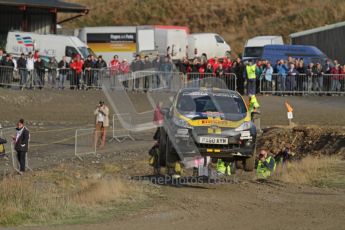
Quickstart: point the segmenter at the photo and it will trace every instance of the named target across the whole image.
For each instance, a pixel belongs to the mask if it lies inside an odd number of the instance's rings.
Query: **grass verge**
[[[345,188],[345,162],[336,157],[328,157],[324,156],[320,157],[308,156],[301,160],[290,163],[284,167],[278,166],[274,175],[273,178],[287,183],[310,185],[321,187],[332,187]]]
[[[21,176],[15,176],[5,177],[0,183],[0,226],[37,225],[50,225],[86,223],[94,223],[140,209],[148,206],[150,197],[148,192],[151,188],[145,187],[144,185],[110,176],[98,177],[81,177],[70,174],[63,169],[56,169],[51,171],[43,171]]]

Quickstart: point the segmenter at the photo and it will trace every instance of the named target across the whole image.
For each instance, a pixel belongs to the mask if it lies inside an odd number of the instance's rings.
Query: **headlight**
[[[193,127],[189,125],[188,122],[182,119],[181,119],[174,117],[173,118],[173,123],[177,126],[185,128],[187,128],[191,129]]]
[[[250,121],[246,122],[245,122],[239,126],[239,127],[235,129],[235,131],[239,131],[248,130],[251,128],[252,124],[252,122]]]

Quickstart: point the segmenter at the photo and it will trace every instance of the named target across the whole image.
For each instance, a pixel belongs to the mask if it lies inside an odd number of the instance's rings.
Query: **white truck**
[[[250,39],[246,41],[243,53],[243,60],[244,60],[256,59],[262,55],[263,49],[265,45],[282,45],[284,44],[282,36],[279,36],[275,35],[273,36],[257,36]]]
[[[189,32],[188,27],[178,26],[170,26],[155,25],[151,26],[137,26],[137,53],[140,54],[152,56],[156,53],[162,56],[169,54],[173,61],[179,60],[186,56],[187,52],[187,40]]]
[[[133,59],[133,55],[137,52],[137,43],[136,26],[107,26],[105,27],[86,27],[79,29],[75,29],[75,35],[79,37],[81,41],[85,42],[97,55],[102,55],[104,60],[108,62],[117,54],[120,60],[126,59],[130,61]]]
[[[219,34],[211,33],[194,33],[196,34],[192,34],[188,35],[188,59],[201,58],[205,60],[210,58],[219,57],[217,58],[226,57],[230,57],[231,52],[231,48]]]
[[[44,57],[56,57],[59,61],[63,56],[67,56],[69,60],[77,54],[79,54],[83,59],[93,52],[87,47],[88,46],[75,36],[53,35],[55,34],[43,35],[34,33],[24,32],[9,32],[7,37],[6,50],[9,53],[15,56],[20,56],[21,52],[27,54],[30,52],[34,53],[35,50],[38,50],[40,55]]]

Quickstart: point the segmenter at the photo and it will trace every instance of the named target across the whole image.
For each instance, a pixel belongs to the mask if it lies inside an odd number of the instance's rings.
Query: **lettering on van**
[[[136,41],[136,34],[134,33],[93,33],[95,34],[89,33],[91,34],[87,34],[87,43],[135,43]]]
[[[22,53],[26,53],[26,54],[30,52],[33,52],[33,47],[17,46],[13,46],[12,49],[11,53],[19,53],[17,54]]]

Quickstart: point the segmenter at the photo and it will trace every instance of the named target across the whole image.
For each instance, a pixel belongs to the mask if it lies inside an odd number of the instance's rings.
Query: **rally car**
[[[235,162],[241,165],[246,171],[250,171],[254,170],[256,134],[256,128],[254,124],[251,120],[251,116],[243,99],[238,92],[225,89],[203,88],[186,88],[180,90],[175,97],[171,107],[163,110],[164,116],[164,125],[160,130],[160,164],[164,166],[175,161],[181,161],[198,157],[210,157],[213,159],[221,159],[230,162]]]

